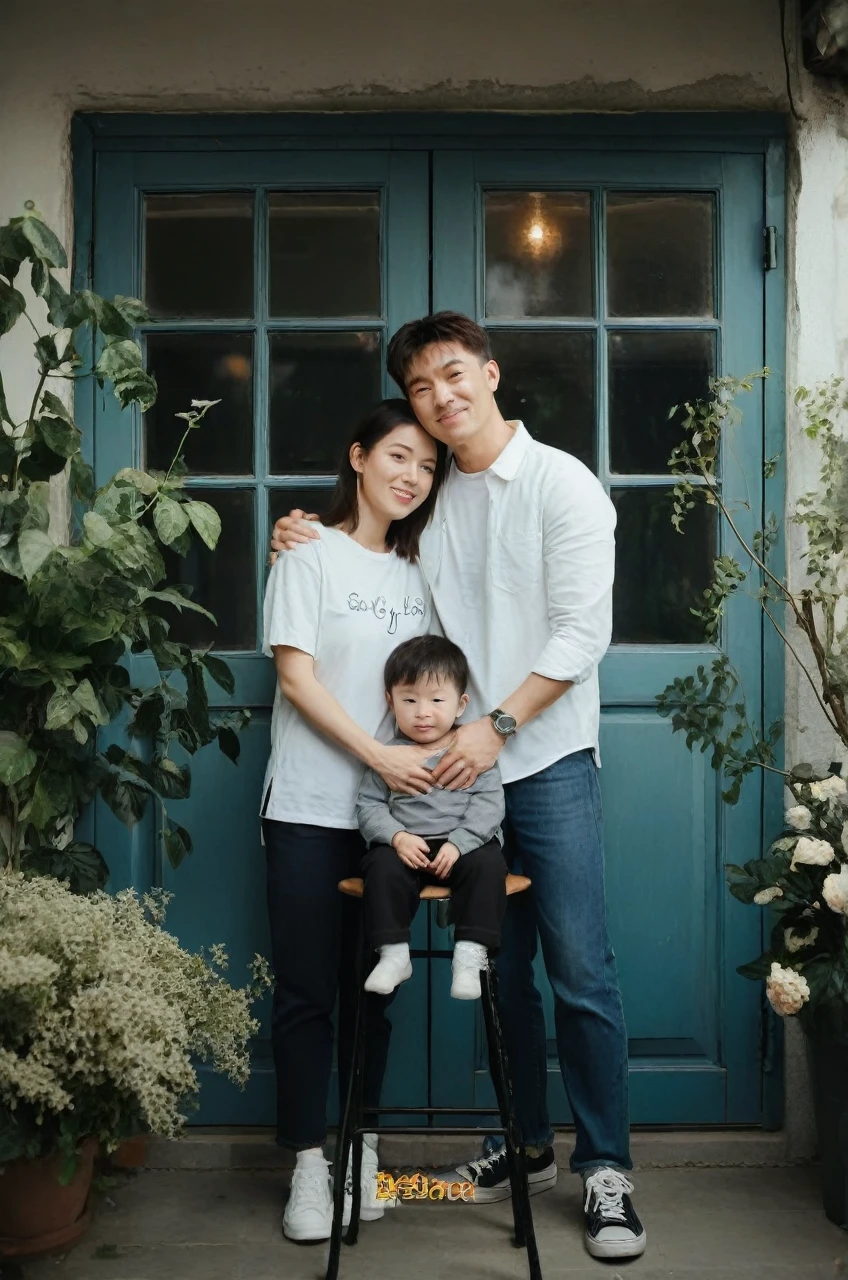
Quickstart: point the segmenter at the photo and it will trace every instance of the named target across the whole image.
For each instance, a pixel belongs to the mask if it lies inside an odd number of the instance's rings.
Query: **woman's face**
[[[351,464],[358,473],[360,501],[365,501],[375,514],[385,517],[390,522],[405,518],[425,501],[431,490],[437,466],[436,442],[417,423],[397,426],[365,453],[359,445],[353,445],[350,455]]]

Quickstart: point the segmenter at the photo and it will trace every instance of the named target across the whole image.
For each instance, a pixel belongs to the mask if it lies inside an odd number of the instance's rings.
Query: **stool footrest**
[[[470,1106],[466,1107],[408,1106],[380,1106],[367,1108],[369,1115],[478,1115],[483,1116],[498,1115],[498,1109],[496,1105],[489,1108]]]
[[[378,1136],[414,1136],[424,1134],[442,1136],[479,1136],[484,1130],[478,1126],[380,1126],[376,1131],[366,1125],[354,1127],[353,1134],[376,1132]],[[506,1135],[507,1131],[504,1126],[486,1126],[484,1133]]]

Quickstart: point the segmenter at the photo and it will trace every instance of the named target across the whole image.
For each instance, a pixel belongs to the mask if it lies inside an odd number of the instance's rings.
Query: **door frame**
[[[93,273],[94,211],[100,152],[144,152],[286,150],[551,150],[682,151],[761,155],[764,163],[763,225],[776,229],[777,267],[763,272],[764,362],[772,371],[764,389],[764,457],[779,457],[773,474],[762,479],[763,510],[783,513],[785,488],[786,202],[786,119],[775,113],[681,113],[618,115],[537,115],[530,114],[350,113],[283,113],[271,115],[170,115],[79,113],[71,122],[74,231],[73,279],[75,288],[90,287]],[[762,1121],[764,1128],[780,1128],[783,1107],[782,1026],[763,1002]],[[780,639],[761,616],[760,635],[763,668],[761,718],[766,724],[784,715],[784,651]],[[96,383],[91,377],[75,385],[75,404],[86,459],[93,462]],[[766,774],[761,790],[760,829],[761,845],[780,829],[783,805],[780,777]],[[725,971],[727,1021],[751,1005],[731,974]],[[131,870],[142,872],[150,839],[141,823],[132,834]],[[779,575],[786,565],[782,519],[778,537],[768,551],[769,567]],[[724,927],[744,910],[740,904],[727,902]],[[759,932],[764,937],[769,919],[762,912]]]

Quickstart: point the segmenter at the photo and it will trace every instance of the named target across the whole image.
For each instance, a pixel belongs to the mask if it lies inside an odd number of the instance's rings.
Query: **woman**
[[[265,598],[265,651],[274,657],[278,678],[262,813],[273,958],[276,981],[272,1027],[278,1098],[277,1142],[298,1153],[283,1225],[286,1236],[299,1241],[327,1239],[332,1229],[332,1199],[328,1167],[322,1148],[326,1138],[326,1100],[332,1064],[332,1010],[339,997],[339,1105],[346,1096],[352,1045],[359,904],[338,893],[338,881],[357,874],[364,847],[354,815],[358,787],[366,765],[382,776],[393,790],[413,794],[428,791],[432,777],[422,766],[434,747],[385,747],[387,712],[382,675],[388,655],[401,641],[428,631],[431,614],[429,594],[417,562],[418,539],[429,518],[444,469],[445,451],[419,426],[405,400],[384,401],[359,424],[345,457],[320,539],[276,560]],[[368,997],[369,1046],[364,1087],[365,1107],[378,1105],[390,1035],[384,999]],[[363,1219],[382,1217],[383,1205],[376,1198],[376,1137],[367,1135],[363,1151]]]

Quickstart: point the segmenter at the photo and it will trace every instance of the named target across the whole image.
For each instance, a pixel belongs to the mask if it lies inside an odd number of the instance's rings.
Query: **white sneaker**
[[[367,977],[364,983],[364,989],[372,993],[388,995],[413,975],[408,943],[385,944],[379,948],[380,958],[376,966]]]
[[[452,961],[452,982],[450,994],[453,998],[464,1000],[480,999],[481,994],[480,971],[488,966],[488,950],[481,944],[469,941],[458,941],[455,945]]]
[[[378,1155],[376,1134],[365,1134],[362,1149],[360,1221],[376,1221],[383,1217],[385,1207],[395,1207],[396,1200],[378,1199],[377,1194]],[[351,1147],[346,1174],[343,1219],[343,1226],[348,1227],[351,1218],[353,1185],[352,1168],[353,1152]]]
[[[327,1161],[322,1157],[311,1155],[304,1159],[299,1156],[293,1173],[290,1191],[283,1218],[283,1233],[289,1240],[300,1242],[319,1241],[329,1239],[332,1231],[333,1207],[332,1192]]]

